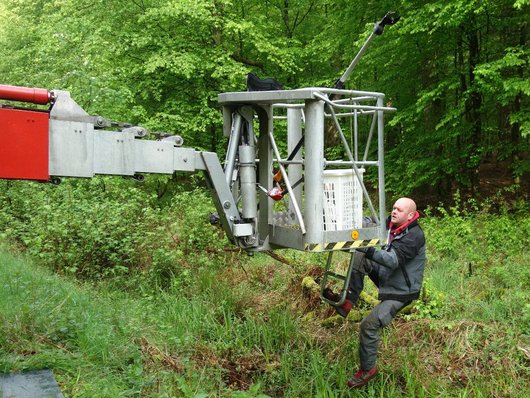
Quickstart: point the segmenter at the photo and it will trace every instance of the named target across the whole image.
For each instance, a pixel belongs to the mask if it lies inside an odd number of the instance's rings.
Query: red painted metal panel
[[[49,176],[48,171],[49,155],[48,141],[49,143],[49,113],[27,110],[0,108],[0,178],[13,179],[48,180]]]
[[[14,86],[6,85],[0,85],[0,99],[7,100],[19,101],[37,104],[48,104],[51,100],[52,97],[50,92],[48,90],[40,88],[31,88]]]

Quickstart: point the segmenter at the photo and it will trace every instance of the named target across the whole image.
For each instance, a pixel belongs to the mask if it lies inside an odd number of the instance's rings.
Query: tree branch
[[[238,62],[240,62],[246,65],[257,67],[261,69],[263,69],[263,63],[261,62],[249,59],[242,56],[239,54],[235,53],[230,55],[231,58]]]

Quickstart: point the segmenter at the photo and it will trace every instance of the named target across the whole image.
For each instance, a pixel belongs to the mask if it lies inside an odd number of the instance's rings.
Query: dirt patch
[[[256,376],[264,371],[266,367],[263,356],[259,355],[249,355],[247,356],[243,356],[233,359],[221,359],[219,364],[225,371],[223,375],[223,381],[229,388],[240,390],[247,390],[252,383],[253,385],[253,380]]]
[[[266,371],[280,366],[279,359],[267,361],[264,356],[259,350],[248,354],[238,354],[231,352],[226,352],[221,355],[217,355],[213,350],[203,345],[198,345],[194,351],[194,355],[192,358],[198,368],[209,367],[223,370],[221,376],[224,383],[227,387],[236,390],[247,390],[254,382],[257,376]]]
[[[148,341],[145,337],[141,337],[139,343],[143,358],[144,358],[144,365],[148,368],[165,368],[181,374],[184,370],[184,366],[181,361],[179,357],[175,356],[163,351],[158,347]]]

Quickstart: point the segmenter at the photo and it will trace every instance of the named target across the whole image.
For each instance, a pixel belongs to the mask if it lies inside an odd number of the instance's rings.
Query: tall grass
[[[357,325],[350,322],[331,329],[318,327],[318,317],[311,322],[303,321],[299,312],[284,304],[265,309],[252,305],[245,307],[235,286],[228,286],[222,270],[216,274],[223,289],[207,289],[194,295],[175,290],[144,297],[109,290],[103,285],[79,284],[54,275],[25,259],[13,257],[3,251],[0,275],[4,283],[0,296],[1,334],[0,369],[5,372],[47,367],[52,368],[66,395],[78,397],[249,396],[324,397],[349,396],[509,396],[512,391],[528,391],[528,381],[524,378],[524,355],[516,347],[525,344],[518,325],[512,320],[503,324],[482,319],[447,317],[410,321],[400,320],[383,334],[380,364],[381,372],[376,381],[359,392],[348,391],[344,386],[357,362]],[[256,286],[257,280],[238,283],[239,290],[247,291],[251,285],[266,290],[266,285]],[[258,262],[246,266],[271,268]],[[450,300],[446,305],[455,306]],[[325,307],[314,310],[325,311]]]
[[[78,396],[110,397],[134,391],[135,387],[127,383],[118,370],[140,363],[140,353],[131,346],[132,332],[141,326],[127,327],[137,324],[139,309],[134,303],[118,293],[109,294],[105,293],[94,295],[90,289],[80,288],[73,282],[65,281],[34,265],[29,260],[16,258],[2,251],[0,271],[0,278],[3,282],[0,291],[1,346],[0,369],[3,373],[36,368],[50,368],[54,370],[66,393],[73,395],[82,391]]]
[[[219,249],[222,242],[212,242],[217,233],[206,232],[204,226],[190,228],[191,236],[181,233],[186,225],[171,224],[172,217],[199,225],[204,203],[189,203],[189,197],[179,202],[179,215],[170,206],[162,219],[172,234],[166,248],[160,239],[150,255],[147,245],[141,247],[144,264],[135,264],[126,272],[81,274],[82,280],[68,272],[54,273],[38,253],[47,254],[51,247],[42,243],[42,253],[33,247],[31,258],[0,247],[0,371],[8,372],[51,367],[67,397],[409,397],[501,397],[530,395],[529,367],[530,355],[529,254],[525,251],[530,233],[530,218],[525,214],[498,213],[494,218],[484,208],[466,212],[454,207],[440,217],[426,216],[422,221],[428,240],[428,259],[424,293],[410,313],[402,316],[383,332],[379,363],[380,373],[374,381],[359,391],[349,391],[345,384],[358,365],[357,342],[358,322],[323,323],[333,312],[301,287],[301,280],[323,262],[319,256],[282,252],[292,265],[283,265],[260,253],[252,258]],[[23,237],[25,227],[18,223],[10,230],[4,229],[3,238]],[[2,215],[7,220],[19,219],[15,212]],[[37,232],[31,231],[32,241],[39,241]]]

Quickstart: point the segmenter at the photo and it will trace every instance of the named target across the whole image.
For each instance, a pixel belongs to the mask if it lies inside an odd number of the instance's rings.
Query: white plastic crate
[[[361,228],[363,215],[363,195],[361,186],[356,175],[352,169],[340,169],[336,170],[324,170],[323,175],[324,194],[323,205],[324,209],[323,216],[323,226],[325,231],[335,231]],[[362,181],[364,169],[360,168],[359,173]]]

